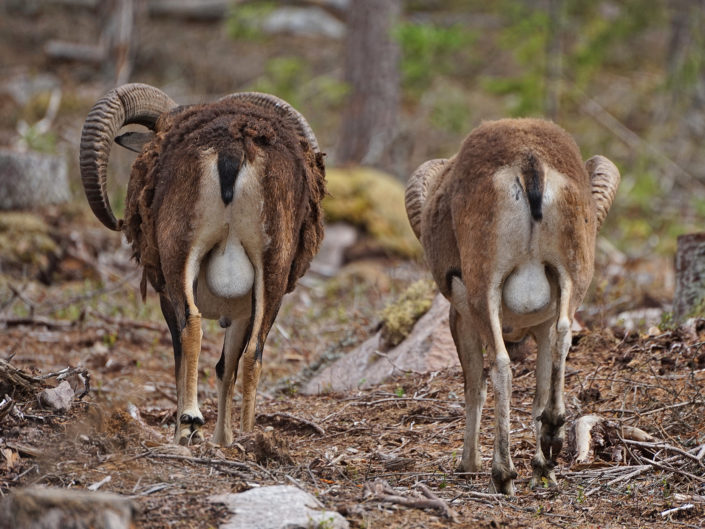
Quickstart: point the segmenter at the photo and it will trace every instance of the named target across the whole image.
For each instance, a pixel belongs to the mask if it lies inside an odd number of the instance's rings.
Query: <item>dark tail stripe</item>
[[[532,218],[537,221],[542,221],[542,202],[544,187],[544,175],[542,167],[533,152],[529,152],[526,157],[522,166],[522,173],[524,180],[524,185],[529,203]]]
[[[234,186],[237,175],[239,173],[241,161],[227,154],[219,153],[218,158],[218,169],[220,181],[221,193],[221,198],[226,206],[232,202],[234,194]]]

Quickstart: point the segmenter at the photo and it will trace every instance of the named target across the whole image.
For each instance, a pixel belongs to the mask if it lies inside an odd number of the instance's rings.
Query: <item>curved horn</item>
[[[79,159],[82,183],[91,208],[96,216],[104,225],[112,230],[119,231],[122,226],[122,221],[117,221],[111,209],[106,191],[107,173],[107,166],[112,144],[117,133],[122,126],[129,124],[140,124],[153,130],[160,115],[177,105],[159,89],[143,84],[134,83],[123,85],[110,91],[93,106],[87,117],[82,130]]]
[[[284,100],[270,94],[255,92],[242,92],[228,95],[219,99],[219,101],[230,99],[242,99],[253,103],[261,107],[273,109],[282,117],[292,119],[296,125],[297,129],[308,141],[315,154],[320,154],[318,142],[312,129],[303,115]]]
[[[603,156],[597,155],[592,157],[585,162],[585,166],[590,176],[592,191],[592,196],[595,202],[596,208],[596,219],[598,232],[606,217],[616,194],[620,181],[620,174],[618,168],[610,160]]]
[[[434,159],[425,162],[414,171],[407,184],[405,194],[405,205],[409,221],[416,236],[420,241],[421,235],[421,220],[424,206],[427,196],[428,190],[431,184],[442,171],[450,160],[446,159]]]

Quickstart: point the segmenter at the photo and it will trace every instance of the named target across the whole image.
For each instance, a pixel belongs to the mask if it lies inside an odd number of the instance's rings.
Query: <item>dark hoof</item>
[[[196,425],[201,426],[205,424],[203,417],[195,416],[187,414],[183,414],[180,418],[180,424]]]
[[[514,479],[516,479],[518,474],[514,469],[506,470],[493,469],[491,474],[492,478],[490,484],[490,490],[491,492],[504,494],[508,496],[515,496]]]
[[[186,424],[182,424],[178,432],[176,441],[183,446],[195,445],[204,442],[204,436],[199,425],[193,424],[190,425]]]

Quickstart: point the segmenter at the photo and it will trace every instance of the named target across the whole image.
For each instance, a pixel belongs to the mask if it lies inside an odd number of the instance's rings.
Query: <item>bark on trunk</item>
[[[673,307],[674,320],[678,322],[692,316],[701,315],[705,308],[705,232],[701,232],[679,236],[677,240],[676,269],[676,286]]]
[[[384,167],[389,165],[389,147],[394,138],[399,100],[399,49],[392,37],[391,32],[400,12],[400,0],[356,0],[354,7],[349,10],[345,57],[345,80],[350,84],[351,90],[347,106],[343,115],[341,138],[337,153],[337,162],[342,163],[353,163]]]

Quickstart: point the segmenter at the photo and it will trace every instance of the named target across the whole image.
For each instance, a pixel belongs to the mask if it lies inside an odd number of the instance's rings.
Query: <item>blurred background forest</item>
[[[72,196],[84,208],[76,157],[82,122],[89,108],[105,91],[121,82],[146,82],[161,88],[180,104],[207,101],[227,93],[249,90],[271,92],[290,102],[308,118],[327,156],[328,168],[363,165],[382,169],[403,183],[414,168],[427,159],[453,155],[465,135],[483,120],[512,116],[542,116],[556,121],[574,136],[585,158],[597,153],[610,157],[622,171],[622,184],[599,246],[620,263],[662,255],[670,263],[678,235],[699,230],[705,213],[705,151],[701,146],[705,125],[705,5],[695,0],[632,0],[585,2],[574,0],[499,0],[491,3],[472,0],[293,0],[284,2],[204,0],[5,0],[0,8],[0,146],[61,154],[66,159]],[[120,211],[132,155],[114,148],[111,202]],[[329,171],[334,198],[356,184],[335,182],[335,171]],[[335,220],[337,212],[328,208],[329,219]]]

